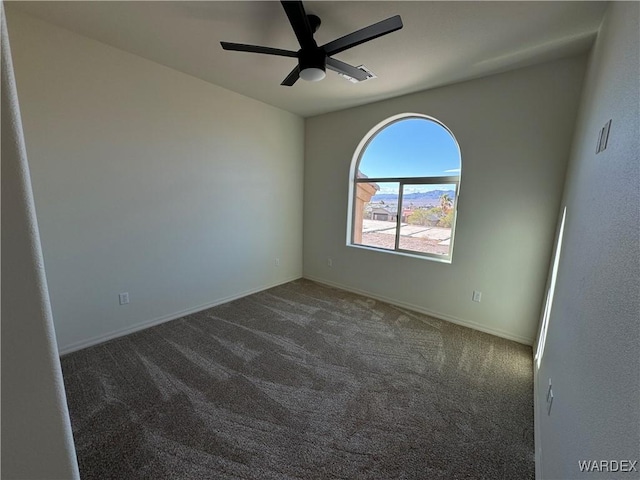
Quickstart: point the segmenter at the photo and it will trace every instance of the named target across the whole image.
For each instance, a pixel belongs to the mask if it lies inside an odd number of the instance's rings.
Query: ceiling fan
[[[268,47],[226,42],[221,42],[221,46],[225,50],[239,51],[297,58],[298,64],[283,81],[280,85],[291,86],[300,78],[309,81],[319,81],[325,77],[327,68],[346,76],[361,81],[371,77],[370,73],[331,57],[353,47],[400,29],[404,26],[399,15],[394,16],[351,33],[319,47],[313,37],[321,23],[320,17],[306,13],[302,1],[281,1],[301,48],[297,51],[286,50]]]

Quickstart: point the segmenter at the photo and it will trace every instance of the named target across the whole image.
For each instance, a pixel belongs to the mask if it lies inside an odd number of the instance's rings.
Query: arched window
[[[389,119],[376,127],[364,138],[355,154],[351,175],[350,234],[348,245],[359,246],[428,257],[450,262],[452,256],[461,171],[461,158],[459,146],[451,131],[437,120],[423,115],[413,114],[404,114]]]

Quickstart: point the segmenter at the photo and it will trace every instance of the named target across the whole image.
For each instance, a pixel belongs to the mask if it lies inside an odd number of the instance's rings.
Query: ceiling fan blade
[[[347,75],[360,81],[366,80],[369,76],[367,73],[351,65],[341,61],[334,58],[327,58],[326,63],[326,67],[331,70],[340,73]]]
[[[317,45],[313,37],[313,32],[308,18],[303,6],[302,1],[281,1],[281,2],[300,45],[302,49],[309,48],[316,48]]]
[[[298,66],[297,65],[283,81],[280,85],[287,86],[293,86],[298,79],[299,79],[300,67]]]
[[[226,50],[256,53],[273,55],[298,58],[297,52],[286,50],[268,47],[251,45],[234,43],[228,42],[220,42],[223,49]]]
[[[398,30],[402,28],[403,24],[400,16],[396,15],[387,19],[356,31],[326,44],[322,46],[328,56],[334,55],[348,49],[368,41]]]

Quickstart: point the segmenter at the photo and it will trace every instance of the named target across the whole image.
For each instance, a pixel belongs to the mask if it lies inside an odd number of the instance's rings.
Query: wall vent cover
[[[375,74],[364,65],[360,65],[356,67],[356,68],[366,73],[368,77],[364,80],[359,81],[358,79],[354,78],[342,73],[338,72],[339,75],[353,83],[359,83],[373,79],[378,77]]]

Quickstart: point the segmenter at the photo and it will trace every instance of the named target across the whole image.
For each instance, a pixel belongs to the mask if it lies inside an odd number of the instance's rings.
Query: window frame
[[[369,131],[356,150],[352,163],[352,170],[350,176],[350,199],[349,208],[348,239],[347,246],[425,259],[445,263],[452,263],[454,242],[458,213],[458,206],[460,195],[460,185],[462,169],[462,157],[460,148],[456,138],[448,127],[436,119],[422,114],[408,113],[394,116],[382,122]],[[363,155],[375,137],[386,128],[396,123],[411,119],[419,119],[434,122],[446,130],[454,141],[458,151],[460,171],[457,175],[430,177],[358,177],[359,167]],[[402,220],[404,185],[442,185],[444,184],[455,185],[456,193],[452,209],[454,213],[451,230],[449,253],[445,255],[405,249],[400,248],[400,232]],[[366,245],[355,242],[356,212],[357,196],[358,190],[356,186],[360,183],[386,183],[398,183],[398,200],[395,231],[395,241],[393,249]]]

